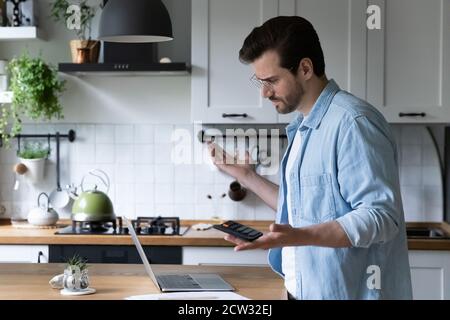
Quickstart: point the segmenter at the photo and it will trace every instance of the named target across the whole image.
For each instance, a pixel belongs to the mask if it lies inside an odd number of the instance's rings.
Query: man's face
[[[264,84],[261,87],[261,95],[265,98],[271,100],[278,113],[285,114],[290,113],[296,110],[300,103],[304,92],[303,87],[299,80],[287,69],[280,67],[280,59],[278,53],[272,50],[265,52],[262,56],[253,62],[253,66],[256,78],[263,81]]]

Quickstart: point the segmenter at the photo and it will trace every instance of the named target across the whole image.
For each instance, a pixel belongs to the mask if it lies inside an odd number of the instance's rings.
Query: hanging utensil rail
[[[13,137],[18,139],[18,151],[20,151],[21,143],[21,139],[28,138],[46,138],[49,140],[55,138],[57,138],[57,134],[20,134],[16,136],[15,137]],[[59,134],[59,138],[67,138],[69,142],[71,142],[75,141],[76,137],[76,132],[73,130],[69,130],[68,134]],[[1,139],[0,140],[0,147],[2,147],[3,143]]]

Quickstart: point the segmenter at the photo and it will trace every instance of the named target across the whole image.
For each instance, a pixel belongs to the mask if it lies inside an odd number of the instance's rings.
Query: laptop
[[[165,274],[155,275],[140,243],[133,226],[127,218],[123,217],[133,241],[142,260],[147,273],[155,285],[161,292],[206,291],[234,291],[235,289],[218,275],[216,274]]]

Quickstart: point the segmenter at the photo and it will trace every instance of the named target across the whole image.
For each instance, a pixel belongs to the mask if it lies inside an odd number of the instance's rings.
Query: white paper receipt
[[[249,299],[233,292],[217,292],[205,291],[203,292],[182,292],[170,293],[152,294],[131,296],[124,299],[128,300],[249,300]]]

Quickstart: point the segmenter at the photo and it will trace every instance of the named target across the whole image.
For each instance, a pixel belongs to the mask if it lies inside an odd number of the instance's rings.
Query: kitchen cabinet
[[[207,265],[252,266],[268,266],[267,257],[268,251],[264,250],[252,250],[235,252],[233,247],[183,247],[183,265]]]
[[[207,123],[239,124],[244,123],[288,123],[296,114],[278,115],[272,105],[260,97],[259,93],[248,80],[252,74],[251,67],[241,64],[238,59],[238,52],[246,35],[256,26],[276,15],[300,15],[310,20],[317,30],[324,51],[327,76],[336,80],[340,87],[369,102],[379,109],[390,123],[446,123],[450,121],[450,17],[450,0],[399,0],[395,1],[377,0],[364,1],[352,0],[253,0],[246,1],[192,0],[192,60],[193,66],[191,95],[192,99],[192,120]],[[367,22],[374,12],[367,12],[369,5],[376,5],[380,10],[380,29],[368,29]]]
[[[366,95],[365,78],[366,80],[366,44],[367,40],[366,23],[366,12],[367,6],[364,1],[332,0],[280,0],[280,15],[295,15],[303,17],[309,20],[313,25],[319,37],[324,54],[326,67],[326,74],[329,79],[334,79],[341,89],[348,91],[357,96],[364,99]],[[278,116],[278,122],[283,123],[288,123],[296,116],[296,112],[291,114]]]
[[[142,261],[135,246],[113,245],[50,245],[49,250],[49,262],[54,263],[60,263],[65,262],[76,254],[82,257],[88,261],[88,263],[103,263],[138,264],[142,264]],[[155,264],[181,264],[182,260],[182,251],[180,246],[143,246],[143,249],[150,263]]]
[[[365,26],[366,20],[366,7],[362,1],[335,0],[250,0],[246,1],[192,0],[192,120],[207,123],[289,123],[295,114],[279,116],[269,100],[261,98],[259,90],[251,84],[252,68],[239,62],[238,53],[245,38],[254,27],[277,15],[300,15],[310,20],[316,28],[323,46],[327,67],[327,75],[337,81],[342,88],[364,98],[366,94],[365,90],[366,38]]]
[[[367,99],[382,112],[389,122],[396,123],[441,123],[450,121],[450,0],[433,0],[429,1],[415,0],[399,0],[393,1],[377,0],[368,2],[380,6],[382,17],[381,30],[368,30],[367,73]]]
[[[44,245],[0,245],[0,263],[48,263],[49,252],[48,246]]]
[[[413,292],[413,299],[421,299],[419,300],[430,299],[435,300],[450,299],[450,252],[448,251],[412,250],[414,251],[409,251],[409,259],[410,263]]]
[[[238,124],[243,123],[277,123],[277,112],[266,99],[262,99],[257,88],[250,81],[252,74],[251,68],[239,62],[238,53],[245,38],[252,29],[270,18],[278,15],[278,0],[226,0],[192,0],[192,71],[191,92],[192,118],[193,122]]]

